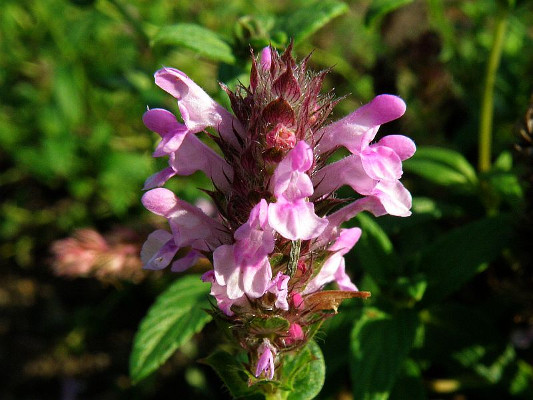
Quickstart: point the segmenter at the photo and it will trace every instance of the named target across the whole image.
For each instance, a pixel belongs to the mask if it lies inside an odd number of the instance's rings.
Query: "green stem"
[[[301,240],[297,239],[299,240],[294,241],[291,243],[291,247],[287,269],[288,274],[291,278],[293,276],[297,268],[298,262],[300,256]]]
[[[487,66],[482,102],[481,107],[479,133],[479,147],[478,170],[481,172],[489,171],[491,164],[491,155],[492,135],[493,119],[494,97],[494,87],[496,75],[501,58],[506,30],[507,24],[507,12],[501,12],[498,17],[494,33],[494,39]]]

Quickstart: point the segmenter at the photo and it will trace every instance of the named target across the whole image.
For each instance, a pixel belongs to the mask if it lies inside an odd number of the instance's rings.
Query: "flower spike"
[[[152,154],[156,157],[168,157],[168,167],[146,179],[142,203],[149,211],[166,219],[171,231],[157,230],[148,237],[141,254],[144,268],[156,270],[171,266],[172,272],[181,272],[191,267],[201,258],[212,261],[212,267],[201,277],[211,288],[210,294],[217,300],[211,314],[228,325],[233,339],[248,354],[250,383],[274,379],[286,353],[300,349],[312,338],[318,323],[335,312],[344,299],[369,297],[369,292],[360,292],[350,278],[345,256],[356,244],[362,233],[360,228],[345,229],[341,225],[365,210],[376,216],[388,214],[399,216],[410,216],[411,195],[400,181],[403,173],[402,162],[412,156],[416,149],[414,142],[405,136],[391,135],[375,140],[380,125],[401,117],[406,109],[404,101],[395,95],[380,95],[342,119],[327,125],[326,121],[337,101],[332,94],[320,94],[322,83],[328,71],[317,73],[308,70],[308,57],[298,64],[292,57],[292,44],[281,54],[271,47],[266,47],[253,59],[249,86],[239,85],[234,92],[221,83],[222,88],[228,95],[233,113],[223,108],[183,72],[172,68],[163,68],[155,73],[155,83],[177,100],[182,123],[169,111],[156,108],[147,110],[143,117],[144,124],[162,138]],[[203,211],[179,198],[162,186],[176,175],[183,176],[202,171],[213,183],[205,191],[215,203]],[[345,185],[353,190],[355,199],[336,199],[336,190]],[[328,159],[342,146],[351,154],[333,162]],[[205,129],[219,149],[215,150],[200,139]],[[339,290],[324,290],[333,284]]]

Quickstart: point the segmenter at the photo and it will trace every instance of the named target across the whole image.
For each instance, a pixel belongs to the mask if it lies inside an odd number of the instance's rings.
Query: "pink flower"
[[[359,154],[365,150],[370,142],[373,140],[381,124],[394,120],[400,117],[404,114],[406,107],[402,99],[398,97],[386,94],[377,96],[369,103],[359,108],[354,112],[343,118],[325,127],[317,134],[320,140],[317,150],[322,153],[333,149],[340,146],[346,147],[353,154]]]
[[[284,340],[286,344],[290,346],[291,345],[297,342],[302,341],[305,337],[304,333],[301,326],[300,325],[296,323],[292,323],[289,328],[288,335]]]
[[[275,242],[272,230],[268,223],[268,204],[263,198],[251,211],[248,221],[236,230],[234,236],[236,240],[235,246],[236,260],[237,264],[243,267],[257,264],[261,260],[273,251]]]
[[[311,168],[313,163],[313,152],[309,145],[303,141],[299,141],[280,163],[274,173],[271,183],[277,202],[269,205],[269,224],[284,237],[291,240],[303,239],[308,240],[319,236],[328,224],[327,219],[318,217],[314,211],[314,205],[306,199],[313,194],[313,185],[310,178],[305,172]]]
[[[213,253],[213,261],[216,281],[222,286],[227,286],[227,294],[229,299],[237,299],[241,297],[245,294],[252,298],[257,298],[263,295],[266,291],[272,277],[272,273],[268,258],[264,257],[258,260],[255,265],[241,266],[236,263],[235,247],[232,245],[224,245],[218,247]]]
[[[257,352],[259,356],[259,360],[258,360],[255,373],[255,377],[259,377],[263,373],[267,379],[272,380],[274,377],[274,358],[277,352],[275,348],[271,345],[270,341],[265,337],[262,344],[258,347]]]
[[[125,228],[115,228],[104,236],[92,229],[82,229],[75,231],[72,237],[60,240],[54,242],[51,248],[52,254],[52,264],[55,275],[71,277],[93,277],[106,282],[122,279],[138,281],[145,277],[140,268],[142,264],[138,255],[141,245],[135,232]]]
[[[185,74],[177,69],[171,68],[163,68],[155,73],[155,83],[161,88],[177,99],[180,112],[186,126],[190,132],[194,133],[202,131],[207,127],[213,127],[217,129],[223,139],[234,145],[238,145],[238,141],[235,134],[243,135],[243,130],[240,122],[233,117],[234,116],[217,103],[202,89]]]
[[[353,228],[349,229],[341,229],[340,233],[334,243],[327,249],[332,253],[325,262],[319,272],[307,285],[304,291],[304,295],[318,290],[328,283],[335,281],[341,290],[352,291],[357,291],[356,287],[351,281],[345,270],[345,264],[344,255],[351,250],[360,237],[362,232],[360,228]]]
[[[267,204],[265,200],[261,200],[251,211],[248,221],[236,230],[234,236],[236,240],[235,245],[224,245],[217,248],[213,253],[213,261],[216,281],[219,285],[227,287],[227,296],[229,300],[238,299],[245,295],[251,298],[261,297],[269,289],[272,272],[267,256],[274,248],[274,240],[271,229],[267,221]]]
[[[278,308],[284,310],[288,310],[289,306],[287,301],[288,287],[288,282],[290,278],[289,276],[285,275],[280,272],[279,271],[275,278],[273,279],[268,288],[267,291],[274,294],[276,296],[275,305]]]
[[[232,316],[235,314],[230,308],[235,304],[243,306],[249,302],[244,295],[236,299],[230,299],[227,292],[227,286],[221,285],[217,282],[215,278],[215,274],[214,270],[210,270],[203,274],[201,278],[203,282],[207,282],[211,283],[211,289],[210,294],[217,300],[217,304],[221,311],[228,316]]]
[[[362,195],[375,197],[382,205],[386,213],[397,216],[409,216],[412,201],[409,193],[399,181],[398,179],[383,179],[379,180],[371,178],[364,169],[361,157],[357,155],[351,155],[341,160],[326,166],[317,172],[313,177],[316,187],[312,200],[331,193],[342,186],[348,185],[358,193]]]
[[[145,193],[142,199],[143,205],[149,210],[168,219],[171,228],[174,236],[174,241],[179,248],[190,246],[199,250],[210,250],[221,244],[230,242],[230,237],[222,224],[205,214],[198,208],[184,201],[179,199],[169,190],[162,188],[156,188]]]
[[[212,295],[222,313],[214,313],[230,324],[236,340],[257,363],[252,371],[257,378],[274,379],[274,361],[278,354],[301,347],[312,337],[313,325],[325,317],[330,306],[335,308],[346,293],[339,294],[336,301],[334,292],[322,298],[319,291],[334,281],[341,291],[358,291],[346,272],[345,257],[361,236],[360,228],[342,229],[341,224],[365,210],[377,216],[387,214],[405,216],[410,214],[411,196],[399,180],[402,175],[402,161],[412,156],[416,147],[410,139],[399,135],[388,136],[374,142],[380,125],[400,117],[405,112],[405,102],[396,96],[383,94],[339,121],[325,125],[335,103],[331,95],[320,95],[320,89],[326,72],[316,74],[307,70],[307,58],[298,65],[292,57],[290,47],[281,55],[268,46],[252,62],[249,87],[239,86],[234,92],[222,85],[229,98],[233,115],[212,99],[183,72],[170,68],[163,68],[155,73],[156,84],[177,99],[183,125],[171,112],[161,109],[148,110],[143,118],[146,125],[162,137],[154,152],[155,157],[168,156],[169,166],[147,179],[142,202],[147,209],[169,220],[170,232],[159,230],[149,236],[142,251],[145,268],[160,269],[172,264],[172,271],[184,271],[202,257],[212,260],[213,268],[202,276],[202,281],[210,283]],[[211,197],[213,208],[208,214],[176,197],[171,191],[159,187],[175,175],[189,175],[202,171],[212,182],[213,189],[204,191]],[[357,193],[357,199],[338,208],[335,191],[346,184]],[[336,162],[328,163],[328,158],[338,147],[345,147],[351,154]],[[219,148],[214,150],[199,139],[208,127],[207,134]],[[277,318],[284,323],[268,324],[271,318]]]
[[[291,302],[294,308],[296,309],[300,309],[300,310],[304,308],[304,301],[302,295],[299,293],[293,293],[292,297],[291,298]]]

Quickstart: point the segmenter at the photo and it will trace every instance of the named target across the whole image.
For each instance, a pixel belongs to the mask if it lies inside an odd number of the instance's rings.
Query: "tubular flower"
[[[367,297],[369,292],[359,292],[348,276],[344,257],[362,236],[360,228],[342,229],[340,225],[365,210],[377,216],[388,214],[399,216],[410,216],[411,196],[401,182],[402,161],[412,156],[416,149],[413,141],[402,135],[390,135],[374,141],[380,125],[401,117],[405,111],[404,100],[392,95],[380,95],[351,114],[329,125],[325,123],[336,103],[331,94],[323,95],[320,91],[326,72],[316,73],[307,70],[307,58],[299,64],[294,61],[290,46],[282,55],[267,46],[257,58],[253,57],[249,87],[239,86],[234,92],[222,85],[231,102],[232,113],[223,108],[180,70],[165,68],[155,73],[155,83],[177,100],[183,124],[170,112],[162,109],[149,109],[142,118],[146,126],[162,137],[153,154],[157,157],[168,156],[168,167],[148,178],[142,202],[148,210],[167,219],[171,231],[157,230],[149,236],[141,252],[145,269],[162,269],[170,265],[173,271],[184,271],[202,257],[212,260],[213,268],[201,277],[209,285],[219,308],[213,311],[215,316],[231,325],[234,338],[248,353],[253,375],[274,380],[274,360],[282,361],[282,353],[303,347],[315,331],[312,326],[330,315],[342,299],[350,297]],[[170,191],[160,187],[175,175],[189,175],[199,170],[213,181],[213,187],[205,191],[211,196],[216,212],[208,214],[178,198]],[[335,193],[343,185],[353,189],[356,199],[352,202],[336,200]],[[221,151],[216,151],[202,142],[196,134],[207,130]],[[346,148],[351,154],[336,162],[328,162],[331,155],[340,147]],[[321,293],[332,282],[340,290]],[[276,318],[276,324],[267,324],[270,318]]]
[[[276,349],[271,345],[269,339],[265,338],[257,350],[259,357],[256,368],[255,375],[257,378],[263,373],[267,379],[272,380],[274,376],[275,369],[274,364],[274,358],[276,354]]]

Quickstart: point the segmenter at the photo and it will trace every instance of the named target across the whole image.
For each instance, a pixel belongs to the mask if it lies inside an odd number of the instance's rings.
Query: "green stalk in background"
[[[491,155],[492,135],[493,119],[494,97],[494,87],[496,75],[501,58],[507,25],[508,12],[500,12],[497,17],[494,34],[494,38],[487,66],[480,115],[479,138],[478,146],[479,150],[478,167],[479,172],[484,172],[489,170],[491,165]]]

